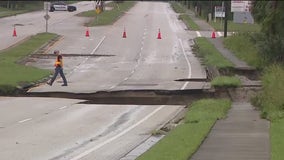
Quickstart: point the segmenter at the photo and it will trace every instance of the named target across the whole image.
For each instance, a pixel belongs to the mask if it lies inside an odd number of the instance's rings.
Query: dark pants
[[[56,67],[55,70],[55,72],[51,80],[50,81],[51,86],[52,85],[56,78],[58,74],[59,73],[62,79],[64,84],[67,85],[67,81],[63,72],[63,71],[62,67]]]

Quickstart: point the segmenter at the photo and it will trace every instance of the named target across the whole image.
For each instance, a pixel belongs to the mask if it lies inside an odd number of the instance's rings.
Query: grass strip
[[[113,9],[108,10],[105,10],[99,14],[97,14],[95,10],[94,10],[83,12],[77,15],[78,16],[87,17],[91,17],[92,19],[89,23],[85,24],[90,27],[95,26],[106,25],[110,25],[114,23],[117,20],[127,11],[137,3],[134,1],[125,1],[120,3],[112,2],[108,3],[107,6]]]
[[[256,24],[242,23],[234,23],[234,22],[229,20],[227,26],[228,24],[227,28],[228,32],[237,32],[241,33],[246,32],[259,32],[261,28],[260,25]],[[216,23],[213,19],[211,22],[208,23],[214,28],[216,29],[214,30],[223,31],[224,29],[224,20],[221,21],[219,18],[217,21],[216,19]]]
[[[170,4],[173,10],[177,13],[181,13],[178,18],[179,19],[183,21],[187,27],[188,29],[196,31],[201,29],[200,28],[192,19],[191,19],[189,15],[185,14],[187,9],[178,2],[175,2],[171,1]]]
[[[284,133],[284,98],[283,100],[284,94],[284,87],[283,83],[284,79],[284,66],[274,64],[265,68],[263,73],[262,80],[263,89],[253,100],[253,105],[261,107],[261,115],[262,117],[270,120],[271,124],[270,126],[271,160],[282,160],[284,156],[284,141],[283,137]]]
[[[19,85],[23,84],[28,83],[34,82],[48,76],[51,72],[47,70],[44,70],[29,66],[21,65],[17,63],[18,61],[32,53],[43,45],[48,41],[56,37],[56,35],[55,34],[47,33],[41,33],[31,37],[31,38],[16,46],[2,51],[0,53],[0,76],[1,74],[0,83],[0,90],[3,92],[8,92],[12,90]]]
[[[34,11],[38,11],[43,9],[44,2],[43,1],[41,2],[42,1],[37,1],[32,3],[30,2],[29,2],[23,6],[19,6],[15,9],[9,9],[1,7],[0,8],[0,18],[11,16],[15,16],[16,15],[30,12]],[[8,3],[10,2],[5,2]]]
[[[188,29],[196,31],[200,30],[200,27],[191,19],[189,15],[185,14],[181,14],[183,15],[179,15],[179,19],[180,19],[184,22]]]
[[[283,137],[284,133],[284,119],[280,119],[280,120],[272,122],[271,125],[270,129],[271,145],[271,160],[283,160],[284,154],[283,149],[284,151],[284,141]]]
[[[196,45],[195,44],[196,54],[201,56],[203,58],[206,65],[216,66],[219,69],[223,69],[232,68],[233,66],[233,64],[221,55],[221,54],[214,46],[214,45],[209,42],[206,38],[202,37],[199,37],[194,40]]]
[[[234,76],[230,77],[231,76],[217,76],[219,77],[215,77],[211,82],[211,85],[215,87],[222,87],[235,88],[240,86],[241,84],[241,82],[239,78]]]
[[[231,102],[227,99],[218,99],[220,100],[212,99],[203,99],[205,100],[200,100],[193,103],[189,109],[182,124],[178,125],[175,129],[170,132],[161,140],[155,145],[146,152],[140,156],[137,160],[188,160],[198,148],[210,131],[212,127],[218,119],[224,118],[226,116],[227,112],[231,106]]]
[[[176,13],[185,13],[186,11],[186,10],[180,3],[171,1],[170,4],[173,9]]]
[[[250,65],[256,68],[261,68],[264,66],[262,66],[263,64],[260,57],[259,57],[257,49],[255,45],[250,40],[250,36],[247,32],[246,34],[235,34],[224,39],[224,46],[230,50],[240,59],[246,62]]]

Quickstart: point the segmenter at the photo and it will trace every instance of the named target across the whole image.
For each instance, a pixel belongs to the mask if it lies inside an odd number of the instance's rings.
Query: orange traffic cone
[[[90,36],[89,31],[89,29],[87,28],[85,36],[88,37]]]
[[[158,35],[157,39],[161,39],[161,33],[159,28]]]
[[[123,38],[126,38],[126,32],[124,27]]]
[[[211,38],[216,38],[215,31],[213,31],[211,35]]]
[[[13,37],[16,37],[17,35],[15,26],[13,32]]]

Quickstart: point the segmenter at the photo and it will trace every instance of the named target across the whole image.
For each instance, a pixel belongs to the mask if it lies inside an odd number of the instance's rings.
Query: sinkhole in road
[[[171,91],[151,90],[153,91],[145,90],[138,90],[134,91],[133,90],[129,91],[118,91],[108,92],[86,93],[76,93],[56,92],[34,93],[26,93],[26,96],[37,97],[51,97],[62,98],[75,99],[79,99],[86,100],[81,104],[116,104],[139,105],[187,105],[191,103],[196,100],[206,98],[218,98],[220,93],[202,90],[181,90]]]

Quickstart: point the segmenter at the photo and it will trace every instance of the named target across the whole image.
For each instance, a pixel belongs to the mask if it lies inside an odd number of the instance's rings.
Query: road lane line
[[[107,37],[105,36],[104,36],[96,47],[91,53],[92,56],[95,52],[105,39]]]
[[[90,54],[93,55],[101,44],[103,44],[101,43],[105,40],[106,36],[103,36],[99,43],[93,50]],[[79,64],[70,72],[69,73],[68,75],[70,75],[74,73],[74,70],[75,72],[78,68],[79,70],[79,66],[85,63],[89,58],[87,58],[89,57],[85,58],[85,60]]]
[[[217,32],[217,33],[221,38],[222,34],[221,32]]]
[[[28,118],[20,121],[18,121],[18,123],[22,123],[32,120],[32,118]]]
[[[71,160],[78,160],[88,155],[96,150],[109,143],[113,141],[122,136],[133,129],[147,120],[156,113],[165,107],[165,105],[163,105],[161,106],[153,111],[153,112],[149,114],[145,117],[135,124],[126,129],[122,132],[121,132],[113,137],[108,139],[105,141],[96,146],[93,146],[95,147],[89,149],[82,153],[70,159]]]
[[[201,37],[201,33],[198,31],[196,31],[197,37]]]
[[[182,48],[183,54],[187,62],[188,68],[188,77],[186,78],[191,78],[191,66],[186,54],[185,55],[185,50],[182,43],[181,39],[179,39],[180,44]],[[182,87],[181,90],[184,90],[189,83],[190,82],[186,82]]]
[[[67,108],[67,106],[62,106],[64,107],[60,107],[59,110],[61,110]]]

